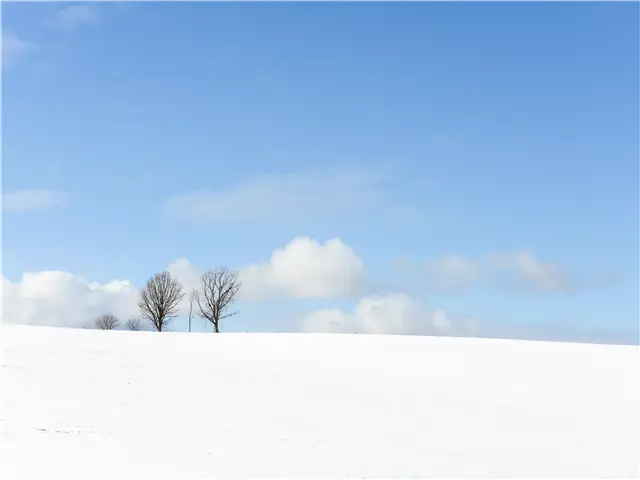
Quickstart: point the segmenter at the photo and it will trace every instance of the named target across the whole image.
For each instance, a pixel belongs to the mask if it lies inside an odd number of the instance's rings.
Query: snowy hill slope
[[[263,334],[195,334],[100,331],[2,326],[1,461],[2,479],[188,478],[235,477],[543,477],[638,477],[640,473],[640,349],[635,347],[490,340],[391,336]]]

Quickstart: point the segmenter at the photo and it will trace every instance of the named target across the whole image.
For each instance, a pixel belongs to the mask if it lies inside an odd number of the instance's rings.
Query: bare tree
[[[191,332],[191,328],[193,309],[194,303],[198,297],[199,293],[197,289],[193,289],[190,291],[189,298],[189,314],[188,318],[189,326],[189,332]]]
[[[129,331],[139,331],[142,329],[141,320],[138,318],[131,318],[127,321],[126,325]]]
[[[149,322],[160,333],[177,315],[179,309],[179,305],[184,295],[181,284],[167,271],[153,275],[147,282],[144,288],[141,290],[138,304],[143,318]]]
[[[104,314],[94,320],[94,328],[102,330],[112,330],[118,327],[119,321],[117,317],[111,314]]]
[[[200,294],[196,296],[200,316],[211,322],[215,333],[220,333],[220,321],[235,314],[235,312],[228,312],[228,309],[234,302],[241,285],[237,278],[237,274],[226,268],[215,269],[204,273],[201,278],[201,289]]]

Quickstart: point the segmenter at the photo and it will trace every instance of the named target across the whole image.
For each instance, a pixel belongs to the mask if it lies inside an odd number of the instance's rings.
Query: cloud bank
[[[263,264],[245,266],[238,269],[239,277],[243,284],[239,301],[258,301],[276,297],[305,299],[325,299],[342,298],[357,295],[366,284],[366,275],[363,262],[352,249],[337,238],[328,241],[323,244],[306,237],[297,237],[282,248],[274,251],[269,261]],[[139,288],[127,280],[114,280],[105,284],[92,282],[71,273],[62,271],[25,272],[20,280],[13,282],[2,276],[2,318],[4,322],[35,325],[78,327],[90,324],[96,316],[110,312],[123,320],[138,315],[137,303]],[[182,315],[188,311],[188,291],[198,287],[202,271],[183,257],[172,262],[165,268],[180,281],[186,294],[181,305]]]
[[[473,320],[469,319],[456,324],[441,310],[433,310],[405,293],[394,293],[392,294],[363,297],[352,312],[345,312],[339,309],[326,309],[313,312],[307,315],[302,321],[302,330],[309,332],[342,333],[389,334],[430,335],[450,335],[473,334],[475,324]]]
[[[266,262],[237,268],[243,286],[239,302],[258,302],[274,298],[322,301],[349,299],[356,301],[353,310],[322,308],[309,312],[299,320],[300,331],[354,333],[510,337],[568,339],[574,334],[546,328],[511,327],[498,324],[489,325],[467,318],[453,318],[442,310],[431,307],[402,291],[374,293],[369,287],[371,283],[362,260],[353,249],[338,238],[320,242],[307,237],[296,237],[284,246],[275,250]],[[79,327],[90,324],[99,314],[112,313],[124,321],[139,314],[137,304],[140,288],[124,278],[101,284],[64,271],[25,272],[16,282],[2,276],[2,322],[18,324]],[[541,292],[563,291],[566,287],[562,271],[555,266],[539,261],[530,253],[494,254],[475,260],[459,257],[445,257],[429,265],[432,280],[445,289],[463,288],[488,279],[490,274],[505,274],[516,277],[528,286]],[[188,310],[188,292],[199,285],[201,270],[186,259],[180,257],[165,268],[180,281],[186,294],[181,306],[181,312],[184,317]]]
[[[127,280],[116,280],[103,284],[89,281],[79,276],[64,271],[42,271],[33,273],[24,273],[19,282],[11,282],[2,275],[2,321],[5,323],[52,326],[79,327],[89,324],[98,316],[105,313],[111,313],[123,319],[138,315],[137,299],[139,290]]]

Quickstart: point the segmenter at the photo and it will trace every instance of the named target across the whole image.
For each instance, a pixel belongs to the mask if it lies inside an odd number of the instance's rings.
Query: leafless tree
[[[236,273],[226,268],[215,269],[204,273],[201,278],[201,287],[200,292],[196,299],[200,316],[211,322],[215,333],[220,333],[220,321],[235,314],[235,312],[228,312],[228,309],[234,302],[241,285],[237,277]]]
[[[191,332],[191,327],[193,311],[194,302],[197,300],[199,293],[197,289],[193,289],[190,291],[189,298],[189,314],[188,318],[189,326],[189,332]]]
[[[111,314],[105,314],[100,316],[94,320],[94,328],[102,330],[112,330],[118,327],[119,321],[117,317]]]
[[[148,280],[144,288],[141,290],[138,304],[143,318],[149,322],[160,333],[177,315],[179,309],[179,305],[184,295],[181,284],[168,272],[165,271],[154,275]]]
[[[131,318],[127,321],[126,325],[129,331],[138,331],[142,330],[141,320],[138,318]]]

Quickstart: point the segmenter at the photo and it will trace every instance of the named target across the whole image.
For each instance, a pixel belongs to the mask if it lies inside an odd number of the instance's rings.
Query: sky
[[[222,324],[223,331],[300,331],[460,335],[638,344],[639,8],[638,3],[85,3],[2,3],[2,311],[3,322],[82,327],[102,313],[114,313],[123,320],[136,315],[138,290],[152,274],[167,269],[190,290],[204,271],[225,265],[237,271],[242,283],[236,315]],[[173,331],[188,328],[182,317],[172,324]],[[196,318],[193,328],[203,330],[204,321]]]

